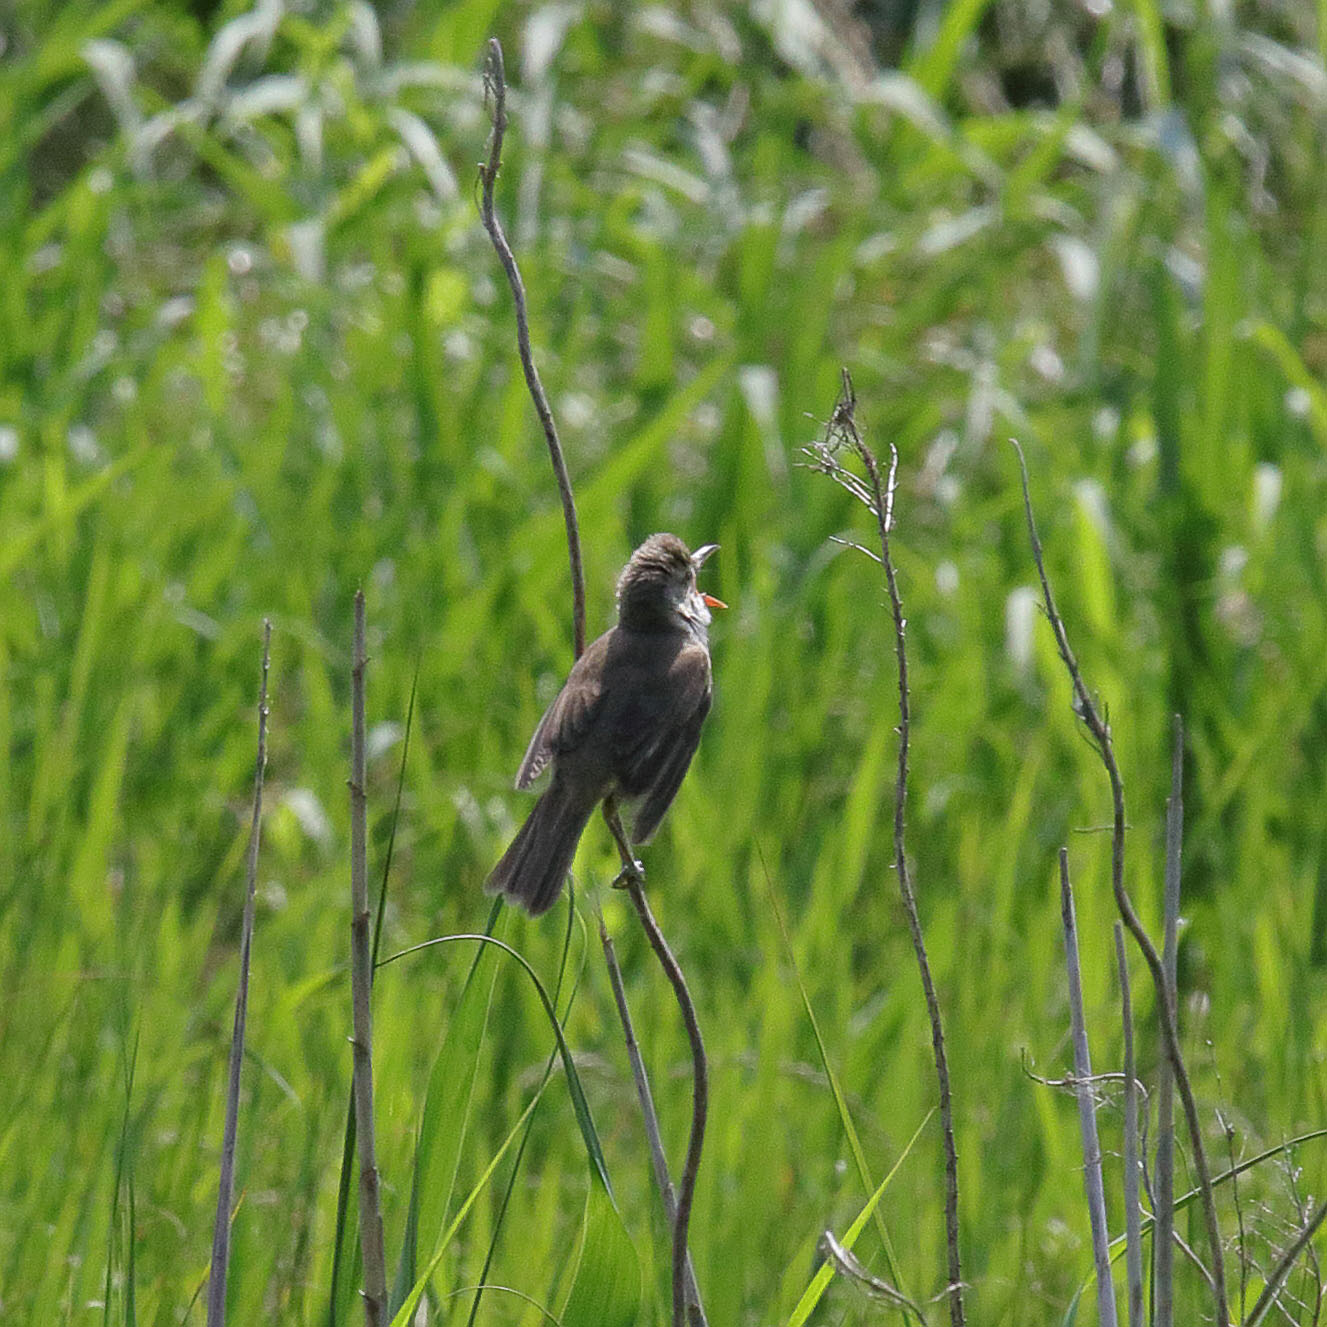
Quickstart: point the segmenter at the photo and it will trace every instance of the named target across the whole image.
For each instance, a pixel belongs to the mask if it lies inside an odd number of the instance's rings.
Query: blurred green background
[[[262,618],[273,620],[272,722],[230,1287],[233,1322],[326,1322],[337,1180],[349,1077],[347,758],[350,598],[368,593],[372,869],[381,872],[412,678],[419,682],[387,914],[386,950],[485,924],[482,881],[529,802],[509,789],[528,735],[572,659],[562,515],[515,355],[510,298],[476,215],[474,182],[488,131],[478,67],[489,34],[506,43],[513,119],[498,196],[528,284],[536,353],[560,423],[581,511],[592,634],[611,622],[613,578],[633,545],[656,528],[723,545],[706,583],[733,606],[713,628],[717,701],[692,771],[647,861],[652,900],[690,976],[712,1059],[712,1118],[691,1237],[714,1326],[783,1322],[813,1273],[821,1230],[843,1231],[866,1200],[769,902],[773,890],[876,1180],[893,1165],[935,1100],[928,1031],[890,862],[896,710],[892,634],[878,568],[830,537],[869,538],[868,514],[801,462],[850,366],[868,441],[901,452],[896,548],[908,624],[914,710],[910,845],[953,1067],[970,1322],[1058,1324],[1090,1264],[1074,1103],[1024,1072],[1060,1077],[1070,1064],[1053,854],[1070,844],[1097,1069],[1121,1066],[1108,866],[1108,796],[1036,605],[1010,434],[1027,448],[1049,568],[1087,678],[1108,708],[1130,802],[1129,889],[1156,932],[1171,712],[1188,724],[1182,1028],[1217,1167],[1326,1123],[1327,805],[1327,189],[1327,12],[1297,3],[1027,5],[1008,0],[716,4],[272,3],[16,0],[0,21],[0,1316],[15,1323],[201,1322],[236,975]],[[667,1248],[587,895],[599,898],[619,947],[667,1138],[679,1160],[690,1110],[687,1050],[671,998],[610,878],[614,856],[597,824],[584,843],[569,1030],[645,1282],[643,1324],[667,1321]],[[448,945],[382,971],[376,993],[379,1135],[389,1254],[399,1246],[423,1093],[471,956]],[[566,1292],[588,1181],[565,1085],[555,1076],[541,1103],[489,1276],[556,1310]],[[535,1089],[552,1039],[528,983],[508,964],[498,970],[456,1191],[469,1192]],[[1307,1198],[1327,1186],[1327,1146],[1313,1141],[1221,1191],[1233,1287],[1251,1297]],[[932,1120],[881,1205],[904,1288],[943,1318],[942,1162]],[[510,1158],[460,1228],[433,1282],[443,1317],[481,1274]],[[499,924],[552,985],[565,929],[561,915]],[[1108,1087],[1102,1116],[1113,1229],[1119,1230],[1119,1104]],[[872,1322],[884,1309],[836,1284],[814,1322]],[[1142,1069],[1156,1066],[1151,991],[1134,955]],[[479,1322],[544,1321],[515,1295],[489,1295]],[[1207,1311],[1199,1276],[1182,1263],[1182,1321]],[[1292,1280],[1287,1319],[1313,1322],[1309,1276]],[[884,1275],[878,1232],[868,1227],[857,1253]]]

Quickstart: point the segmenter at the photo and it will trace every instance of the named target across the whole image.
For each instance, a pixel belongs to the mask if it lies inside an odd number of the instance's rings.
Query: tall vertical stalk
[[[353,1070],[355,1109],[360,1160],[359,1188],[361,1239],[364,1267],[364,1298],[367,1327],[380,1327],[386,1312],[386,1266],[375,1143],[371,997],[373,972],[371,918],[367,888],[365,710],[365,601],[362,588],[355,595],[352,679],[352,737],[350,791],[351,825],[351,968],[353,1013]]]
[[[1201,1124],[1179,1042],[1173,995],[1160,955],[1139,919],[1124,884],[1124,854],[1126,823],[1123,783],[1114,751],[1111,733],[1085,683],[1051,591],[1032,506],[1025,458],[1017,440],[1012,440],[1018,458],[1029,538],[1043,593],[1044,605],[1053,630],[1059,653],[1068,673],[1075,696],[1075,710],[1086,726],[1109,781],[1113,804],[1111,880],[1117,908],[1149,967],[1156,993],[1164,1047],[1184,1109],[1210,1250],[1213,1300],[1217,1327],[1230,1327],[1220,1229]]]
[[[218,1193],[208,1289],[207,1327],[220,1327],[224,1324],[230,1241],[230,1227],[241,1071],[246,1031],[249,981],[256,902],[256,882],[261,831],[263,789],[267,757],[268,688],[270,660],[271,622],[264,620],[256,763],[250,833],[246,857],[246,892],[241,935],[240,969],[228,1070],[228,1084]]]
[[[1117,1315],[1112,1276],[1100,1146],[1097,1128],[1090,1053],[1083,1006],[1080,962],[1075,912],[1066,847],[1059,850],[1059,868],[1063,937],[1064,941],[1074,1063],[1073,1085],[1078,1107],[1085,1187],[1092,1241],[1100,1327],[1116,1327]]]
[[[492,132],[488,156],[480,168],[481,220],[502,264],[513,296],[517,326],[518,352],[529,393],[542,426],[563,508],[572,585],[574,653],[578,659],[585,649],[585,590],[578,520],[571,484],[552,411],[532,356],[525,285],[495,206],[494,192],[507,125],[505,67],[501,43],[495,37],[488,41],[484,74],[486,91],[491,99]],[[672,1320],[675,1327],[682,1327],[688,1317],[701,1327],[706,1321],[689,1263],[687,1236],[690,1210],[703,1143],[708,1097],[707,1063],[695,1007],[683,974],[643,896],[643,870],[634,857],[610,797],[603,810],[621,854],[622,875],[650,944],[675,991],[693,1057],[693,1112],[683,1175],[673,1205],[668,1201],[672,1186],[664,1162],[661,1198],[672,1229]],[[645,1127],[657,1165],[663,1149],[651,1094],[638,1093]],[[628,1015],[622,1020],[629,1048],[635,1042]],[[611,974],[617,965],[610,945],[603,946]],[[612,978],[620,985],[620,971]]]
[[[855,421],[855,395],[848,372],[844,368],[842,390],[831,417],[824,442],[808,449],[814,467],[827,474],[866,505],[876,519],[880,555],[869,554],[884,570],[894,629],[899,711],[899,741],[894,809],[894,863],[930,1023],[945,1155],[945,1215],[948,1274],[947,1290],[951,1327],[965,1327],[959,1241],[958,1204],[958,1163],[953,1124],[951,1084],[941,1016],[907,859],[905,833],[911,727],[905,616],[890,547],[898,453],[891,443],[891,460],[887,481],[882,483],[877,457],[865,443]],[[860,460],[867,474],[867,484],[838,461],[836,451],[845,443]]]

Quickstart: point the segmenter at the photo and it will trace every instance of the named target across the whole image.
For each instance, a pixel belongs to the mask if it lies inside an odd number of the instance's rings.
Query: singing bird
[[[551,781],[487,881],[486,893],[503,895],[535,917],[547,911],[558,898],[584,828],[598,804],[610,794],[633,805],[632,843],[648,842],[673,799],[693,757],[713,697],[708,634],[712,608],[727,605],[697,588],[697,572],[718,546],[710,543],[691,553],[676,535],[661,533],[650,536],[633,553],[617,582],[618,623],[587,648],[536,728],[514,783],[523,791],[551,764]]]

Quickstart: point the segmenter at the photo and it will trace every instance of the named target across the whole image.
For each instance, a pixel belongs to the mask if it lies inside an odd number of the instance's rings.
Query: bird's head
[[[633,553],[618,582],[617,599],[620,624],[636,630],[658,630],[674,628],[681,622],[703,634],[711,620],[710,607],[727,607],[723,602],[698,590],[697,573],[706,560],[717,550],[717,544],[706,544],[692,553],[676,535],[663,533],[650,536]]]

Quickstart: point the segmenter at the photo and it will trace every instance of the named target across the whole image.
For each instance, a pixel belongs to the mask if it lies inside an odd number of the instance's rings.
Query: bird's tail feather
[[[573,797],[566,785],[556,781],[543,794],[486,882],[485,891],[490,894],[500,894],[535,917],[544,914],[556,901],[573,860],[580,837],[596,803]]]

